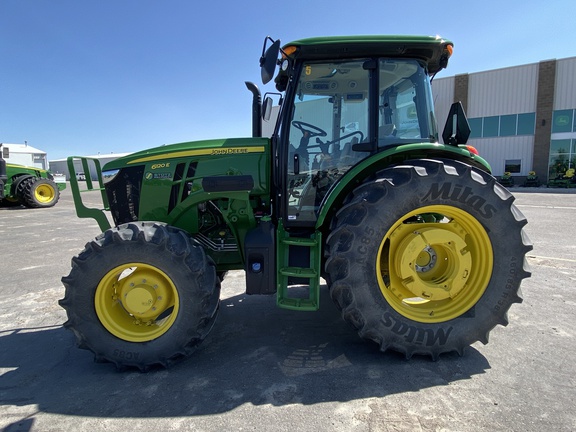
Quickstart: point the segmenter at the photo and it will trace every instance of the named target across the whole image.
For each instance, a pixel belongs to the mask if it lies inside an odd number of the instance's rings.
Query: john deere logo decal
[[[264,153],[266,148],[263,146],[254,146],[252,147],[225,147],[211,148],[188,150],[176,151],[159,155],[141,157],[128,162],[128,164],[132,164],[152,161],[163,160],[174,158],[184,158],[196,156],[224,156],[245,154]],[[160,162],[152,165],[150,169],[168,168],[170,164],[169,162]]]
[[[566,115],[561,115],[556,118],[556,125],[559,126],[566,126],[570,124],[570,116]]]

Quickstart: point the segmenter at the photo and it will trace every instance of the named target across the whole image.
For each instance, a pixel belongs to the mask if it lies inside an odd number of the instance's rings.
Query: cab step
[[[277,235],[278,246],[277,253],[278,270],[277,275],[277,303],[278,307],[291,310],[310,311],[318,310],[319,306],[320,273],[321,257],[321,233],[316,231],[306,236],[294,236],[284,230],[282,224],[279,224]],[[309,256],[307,266],[295,266],[290,264],[290,255]],[[298,283],[294,284],[295,279]]]

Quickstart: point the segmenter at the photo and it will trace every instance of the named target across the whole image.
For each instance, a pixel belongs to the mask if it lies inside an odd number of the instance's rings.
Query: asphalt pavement
[[[109,363],[94,363],[90,352],[76,348],[73,334],[61,327],[67,316],[57,303],[65,291],[59,279],[70,272],[70,259],[100,232],[94,220],[76,218],[69,187],[55,207],[47,209],[0,208],[0,431],[123,431],[149,430],[166,431],[349,431],[576,431],[576,295],[576,190],[514,188],[517,205],[530,221],[525,230],[535,245],[528,258],[533,275],[522,284],[524,303],[513,305],[509,313],[510,325],[492,330],[489,345],[473,344],[461,358],[455,354],[444,355],[436,362],[417,356],[408,361],[396,353],[380,353],[374,344],[362,341],[342,319],[324,288],[319,312],[296,312],[277,309],[274,296],[247,296],[244,292],[244,272],[229,272],[223,284],[220,313],[213,331],[194,355],[170,368],[143,373],[135,371],[118,371]]]

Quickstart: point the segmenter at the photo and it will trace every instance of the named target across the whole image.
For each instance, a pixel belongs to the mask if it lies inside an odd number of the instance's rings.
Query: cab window
[[[317,210],[322,199],[332,184],[355,163],[368,155],[353,149],[354,144],[365,141],[368,134],[368,105],[369,73],[363,66],[365,60],[343,62],[309,63],[304,65],[295,96],[293,113],[290,124],[288,158],[288,220],[306,224],[315,222]]]

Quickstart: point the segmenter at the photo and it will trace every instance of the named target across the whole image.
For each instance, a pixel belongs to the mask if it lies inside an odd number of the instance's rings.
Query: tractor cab
[[[277,143],[278,177],[279,192],[283,193],[279,206],[285,227],[314,227],[323,201],[334,184],[359,163],[380,152],[401,146],[425,143],[433,145],[439,141],[430,86],[430,76],[445,66],[451,53],[452,43],[438,38],[399,39],[394,37],[379,36],[349,38],[336,41],[324,38],[306,39],[290,43],[281,49],[278,41],[274,41],[268,50],[264,49],[261,61],[263,82],[270,81],[277,62],[281,66],[275,80],[277,89],[285,92],[274,138]],[[274,62],[278,55],[280,50],[281,60]]]

